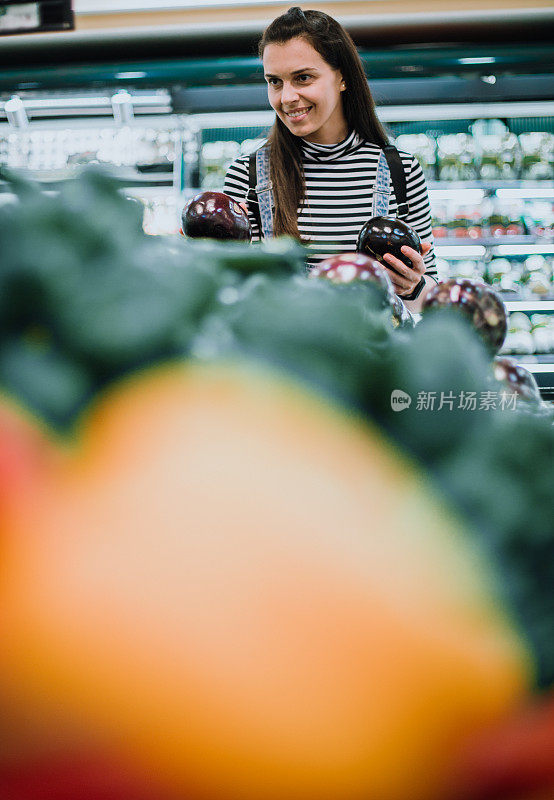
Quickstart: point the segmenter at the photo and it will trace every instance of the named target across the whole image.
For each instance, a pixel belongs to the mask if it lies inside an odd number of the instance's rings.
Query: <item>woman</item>
[[[307,260],[312,266],[333,253],[354,251],[358,234],[365,221],[373,216],[373,191],[381,148],[389,142],[378,119],[360,58],[351,37],[333,18],[322,12],[294,7],[273,21],[265,31],[259,45],[270,103],[277,115],[269,137],[270,171],[275,206],[273,215],[275,235],[292,235],[308,243],[314,254]],[[385,256],[395,291],[406,300],[411,311],[418,311],[427,292],[434,283],[435,266],[431,235],[430,210],[424,176],[417,160],[406,153],[401,153],[406,178],[409,213],[404,220],[415,229],[423,240],[423,257],[409,247],[405,252],[412,264],[412,270],[389,254]],[[248,155],[234,161],[226,175],[224,191],[239,202],[245,203],[249,187]],[[259,239],[259,230],[255,217],[249,209],[255,240]],[[395,215],[397,207],[394,193],[391,189],[389,213]]]

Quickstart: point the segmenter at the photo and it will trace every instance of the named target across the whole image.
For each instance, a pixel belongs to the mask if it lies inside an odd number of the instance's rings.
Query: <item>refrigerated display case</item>
[[[484,279],[501,291],[512,317],[504,352],[512,353],[535,374],[544,397],[554,398],[554,101],[551,96],[554,77],[554,9],[537,9],[527,12],[480,13],[412,20],[359,18],[344,21],[359,46],[381,117],[398,146],[418,156],[426,173],[434,219],[436,252],[441,276],[466,275]],[[51,189],[89,162],[109,164],[125,190],[145,204],[144,225],[149,234],[178,232],[181,207],[201,188],[221,188],[227,165],[239,154],[256,148],[272,121],[259,62],[253,53],[261,23],[221,29],[177,29],[119,34],[64,34],[39,37],[12,37],[0,43],[0,51],[9,67],[0,71],[0,163],[29,169]]]
[[[379,112],[398,147],[417,156],[426,174],[434,220],[434,237],[440,279],[461,276],[484,280],[500,292],[510,313],[510,328],[502,353],[515,355],[535,376],[545,398],[554,399],[554,103],[515,102],[484,108],[477,104],[465,104],[455,107],[438,104],[432,108],[412,110],[423,119],[406,123],[397,119],[406,108],[381,108]],[[195,118],[201,130],[200,183],[203,188],[221,188],[225,172],[231,160],[257,146],[272,116],[251,114],[239,128],[232,116],[199,115]],[[531,158],[529,142],[538,144]],[[417,133],[406,133],[408,126]],[[495,161],[488,154],[497,153]]]

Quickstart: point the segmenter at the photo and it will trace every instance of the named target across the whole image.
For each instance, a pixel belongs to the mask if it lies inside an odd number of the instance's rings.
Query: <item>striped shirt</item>
[[[301,145],[306,188],[306,198],[298,213],[298,227],[302,239],[309,242],[308,246],[313,253],[307,260],[312,267],[330,255],[355,251],[358,234],[364,223],[373,216],[373,190],[381,148],[360,138],[355,131],[340,143],[331,145],[316,144],[302,140]],[[409,215],[403,218],[420,236],[423,241],[432,241],[431,216],[425,179],[419,162],[410,154],[399,151],[405,171]],[[224,182],[224,192],[239,202],[244,202],[249,188],[248,156],[241,156],[230,165]],[[425,257],[428,275],[436,275],[435,259],[433,247]],[[396,215],[397,205],[394,188],[390,182],[389,215]],[[260,241],[260,233],[255,217],[249,212],[254,241]]]

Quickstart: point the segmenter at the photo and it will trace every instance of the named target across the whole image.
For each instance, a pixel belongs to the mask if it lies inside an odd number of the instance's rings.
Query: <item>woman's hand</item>
[[[384,266],[390,265],[391,269],[387,268],[388,275],[391,279],[395,291],[398,296],[409,295],[415,288],[420,281],[426,270],[426,266],[422,257],[428,253],[432,246],[430,242],[422,242],[422,252],[421,256],[416,250],[407,246],[402,246],[401,251],[412,263],[412,268],[408,267],[399,259],[388,253],[384,255],[385,262]]]

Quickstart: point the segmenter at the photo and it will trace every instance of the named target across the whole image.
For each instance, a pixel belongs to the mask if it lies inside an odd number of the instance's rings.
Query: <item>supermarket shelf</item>
[[[526,312],[554,312],[554,300],[539,300],[504,300],[504,304],[509,312],[517,311]]]
[[[128,173],[118,172],[114,172],[114,176],[117,182],[122,186],[135,187],[145,186],[152,187],[168,187],[174,185],[174,176],[172,172],[156,173],[145,173],[133,170]]]
[[[504,236],[475,238],[467,237],[435,237],[435,247],[449,246],[478,245],[484,247],[493,247],[507,245],[515,245],[544,244],[546,247],[551,245],[554,253],[554,243],[546,242],[542,239],[538,237],[530,235],[508,235]]]
[[[486,196],[495,195],[498,199],[507,200],[539,200],[544,199],[554,201],[554,180],[501,180],[493,181],[487,180],[457,181],[444,181],[427,181],[427,186],[431,200],[455,200],[461,202],[479,202]]]
[[[193,117],[194,122],[199,129],[214,128],[269,127],[273,124],[275,117],[274,111],[246,111],[242,110],[238,118],[236,112],[222,111],[224,112],[203,112],[195,113]]]
[[[411,122],[420,120],[428,121],[431,128],[433,122],[452,119],[481,119],[485,118],[551,116],[554,112],[554,102],[548,100],[524,101],[507,101],[495,100],[495,102],[458,102],[454,103],[442,102],[438,105],[430,103],[419,104],[415,106],[403,104],[399,106],[391,105],[378,109],[379,116],[383,122],[399,122],[404,121]]]
[[[115,91],[110,94],[105,91],[91,91],[76,93],[72,95],[52,93],[50,97],[22,97],[21,103],[28,117],[39,120],[42,118],[57,117],[94,116],[113,116],[113,95]],[[158,89],[154,91],[134,90],[131,94],[131,102],[135,114],[146,114],[153,115],[171,113],[171,100],[169,91],[165,89]],[[0,102],[0,119],[4,120],[8,117],[5,108],[7,102]],[[88,120],[83,125],[91,125]],[[168,124],[166,120],[161,124]],[[148,125],[152,125],[149,119]]]
[[[554,242],[545,242],[536,237],[514,237],[479,239],[462,238],[450,239],[441,238],[435,239],[435,253],[444,258],[482,258],[488,250],[493,249],[497,255],[508,256],[524,256],[533,254],[550,255],[554,254]]]
[[[106,169],[113,177],[120,186],[138,187],[142,186],[155,187],[166,187],[173,186],[174,180],[173,172],[141,172],[132,168],[123,168],[105,164],[92,164]],[[40,184],[42,188],[57,188],[64,182],[73,180],[80,174],[87,165],[83,165],[70,169],[35,171],[13,169],[14,174],[22,173],[26,179],[34,180]],[[6,181],[0,180],[0,193],[12,193],[11,185]]]
[[[523,355],[523,354],[512,356],[513,357],[527,368],[534,366],[538,368],[546,367],[550,369],[554,369],[554,353],[549,353],[547,354],[541,354]],[[547,372],[549,369],[539,369],[540,372]]]
[[[427,181],[427,186],[430,191],[437,190],[442,190],[446,188],[456,191],[467,189],[481,189],[485,190],[510,189],[519,189],[533,191],[539,188],[554,191],[554,180],[483,180],[461,181]]]
[[[526,360],[524,356],[517,355],[513,356],[520,364],[535,375],[539,374],[544,375],[553,374],[554,378],[554,354],[552,354],[550,363],[536,363]]]
[[[518,354],[510,356],[516,359],[517,363],[533,374],[538,385],[542,399],[550,402],[554,401],[554,354],[550,354],[546,356],[536,356],[532,355],[528,356]],[[550,359],[550,362],[543,362],[539,363],[537,359],[544,359]]]

